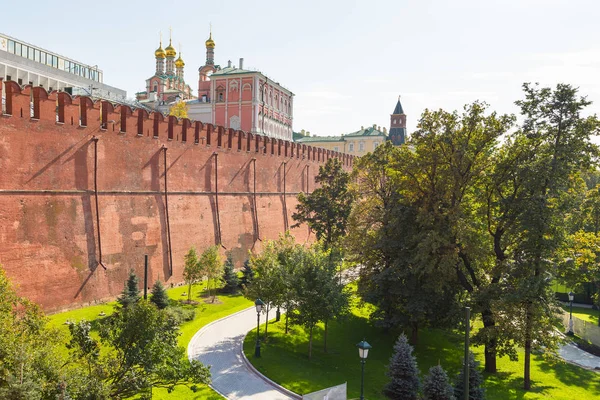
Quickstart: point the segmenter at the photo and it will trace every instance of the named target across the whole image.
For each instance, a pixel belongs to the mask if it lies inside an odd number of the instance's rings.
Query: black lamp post
[[[263,301],[259,299],[255,300],[255,305],[257,313],[257,333],[255,349],[255,357],[259,358],[261,356],[260,353],[260,343],[259,332],[260,318],[260,314],[264,305]]]
[[[570,304],[570,315],[569,319],[568,330],[567,335],[572,336],[574,335],[573,326],[572,310],[574,297],[574,294],[571,290],[568,294],[568,296]]]
[[[364,400],[364,367],[366,360],[368,356],[369,349],[373,348],[372,347],[367,341],[363,339],[363,341],[359,342],[357,346],[359,350],[359,356],[361,360],[361,389],[360,400]]]

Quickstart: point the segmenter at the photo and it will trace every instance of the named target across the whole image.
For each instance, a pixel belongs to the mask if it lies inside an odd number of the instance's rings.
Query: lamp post
[[[574,297],[574,294],[571,290],[568,294],[568,296],[570,304],[570,315],[569,319],[568,330],[567,335],[572,336],[574,335],[573,326],[572,310]]]
[[[260,314],[264,305],[263,301],[258,298],[255,302],[255,305],[257,313],[257,333],[256,338],[255,353],[255,357],[259,358],[261,356],[260,353],[260,345],[259,332],[260,318]]]
[[[373,348],[372,347],[364,338],[363,341],[359,342],[356,346],[358,347],[359,352],[359,356],[361,360],[361,389],[360,400],[364,400],[364,367],[366,360],[368,356],[369,349]]]

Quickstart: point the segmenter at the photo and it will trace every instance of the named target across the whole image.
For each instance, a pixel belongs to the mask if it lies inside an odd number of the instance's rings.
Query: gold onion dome
[[[166,55],[168,57],[173,57],[173,59],[176,55],[176,51],[174,47],[172,45],[170,40],[169,47],[168,45],[165,49]]]
[[[181,68],[185,66],[185,64],[182,58],[181,57],[181,53],[179,57],[175,62],[176,67]]]
[[[158,58],[165,58],[165,52],[162,47],[162,42],[159,46],[159,47],[155,52],[155,57]]]
[[[212,38],[212,34],[211,32],[209,38],[205,43],[205,44],[207,48],[215,48],[215,43]]]

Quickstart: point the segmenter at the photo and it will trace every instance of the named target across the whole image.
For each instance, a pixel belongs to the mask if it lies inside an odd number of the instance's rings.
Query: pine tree
[[[243,267],[242,272],[242,277],[240,281],[240,287],[244,288],[249,286],[249,285],[252,281],[254,277],[254,271],[251,265],[250,264],[249,260],[246,260]]]
[[[237,273],[234,269],[234,265],[231,256],[228,256],[224,266],[223,280],[225,284],[222,290],[226,293],[233,293],[237,292],[239,285],[240,281],[237,275]]]
[[[139,301],[140,297],[139,282],[138,278],[133,269],[131,269],[127,281],[125,282],[123,291],[117,300],[122,307],[126,307]]]
[[[150,301],[156,305],[160,309],[166,308],[169,304],[169,299],[165,289],[162,283],[158,279],[154,284],[151,291],[152,295]]]
[[[449,381],[448,375],[440,365],[430,368],[428,375],[425,378],[423,384],[423,400],[456,400],[453,388]]]
[[[485,399],[485,394],[484,390],[481,386],[483,379],[478,367],[479,367],[479,362],[475,360],[473,353],[469,352],[469,400],[481,400]],[[464,399],[464,358],[463,360],[463,368],[456,378],[454,389],[454,394],[457,399]]]
[[[417,400],[420,386],[419,375],[416,359],[412,354],[413,348],[409,344],[406,335],[401,334],[394,346],[394,353],[391,358],[388,368],[387,375],[391,380],[385,387],[383,392],[387,398],[394,400]]]

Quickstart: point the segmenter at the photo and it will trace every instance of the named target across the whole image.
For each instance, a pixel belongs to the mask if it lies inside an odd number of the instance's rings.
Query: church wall
[[[182,282],[183,257],[192,245],[200,251],[220,241],[223,254],[230,251],[239,266],[251,249],[258,250],[263,240],[273,239],[292,225],[297,193],[314,190],[314,178],[320,164],[330,157],[340,157],[347,168],[351,168],[353,158],[311,147],[266,138],[217,126],[130,109],[61,94],[48,94],[41,88],[33,89],[35,118],[29,118],[30,88],[22,90],[13,82],[7,82],[7,114],[0,118],[0,199],[0,262],[21,294],[40,304],[49,312],[113,298],[121,291],[130,267],[142,276],[144,253],[150,258],[150,286],[157,278],[169,285]],[[290,230],[299,242],[314,240],[306,226]],[[97,193],[93,182],[96,173]],[[86,127],[79,126],[79,117]]]

